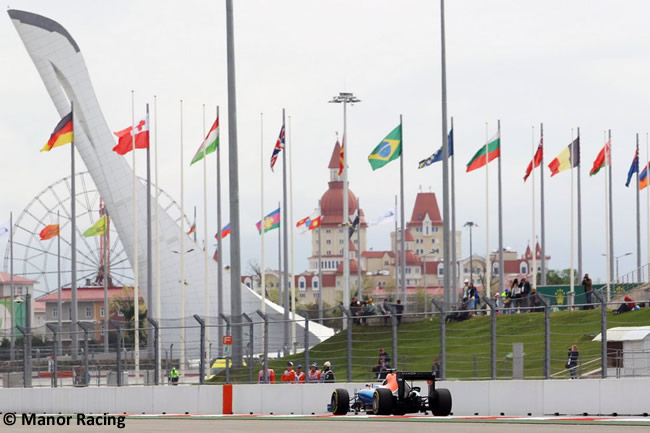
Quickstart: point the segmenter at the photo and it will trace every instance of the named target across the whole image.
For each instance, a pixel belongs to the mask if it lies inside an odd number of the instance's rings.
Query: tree
[[[112,316],[122,314],[127,328],[132,330],[135,328],[134,321],[135,312],[133,299],[134,295],[134,287],[130,286],[125,286],[120,294],[111,298],[109,305],[109,310]],[[142,344],[146,342],[146,326],[147,310],[143,300],[139,300],[139,319],[138,323],[140,343]],[[134,343],[134,331],[124,333],[124,341]]]
[[[570,284],[570,278],[571,274],[570,269],[557,270],[549,269],[546,275],[547,285],[565,285]],[[577,270],[574,269],[574,284],[579,286],[580,282],[578,278]],[[540,281],[541,277],[540,273],[537,273],[538,281]]]

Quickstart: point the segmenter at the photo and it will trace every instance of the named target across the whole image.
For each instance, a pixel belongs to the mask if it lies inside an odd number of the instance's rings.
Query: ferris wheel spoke
[[[54,196],[58,204],[58,208],[63,210],[64,218],[70,220],[70,216],[69,207],[65,206],[63,201],[52,187],[49,187],[50,190]],[[70,187],[68,183],[67,178],[64,183],[68,188],[69,193],[70,191]]]

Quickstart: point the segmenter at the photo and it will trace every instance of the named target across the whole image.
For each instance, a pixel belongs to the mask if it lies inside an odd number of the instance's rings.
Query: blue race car
[[[375,415],[403,415],[407,413],[414,413],[431,411],[434,416],[446,416],[451,413],[452,403],[452,398],[448,389],[435,389],[435,376],[429,372],[406,372],[392,371],[387,376],[385,381],[380,385],[373,386],[369,385],[355,393],[354,397],[350,398],[347,390],[339,388],[334,391],[331,397],[331,401],[328,407],[328,411],[336,415],[345,415],[352,409],[356,414],[363,410],[367,413],[371,413]],[[421,388],[412,386],[413,380],[426,380],[430,383],[427,395],[421,395]]]

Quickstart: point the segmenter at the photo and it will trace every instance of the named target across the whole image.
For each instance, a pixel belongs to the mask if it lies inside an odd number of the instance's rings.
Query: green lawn
[[[579,347],[582,374],[600,368],[600,343],[591,341],[600,331],[600,309],[574,312],[562,311],[551,313],[551,373],[563,372],[567,357],[568,348],[574,343]],[[447,324],[447,378],[452,379],[490,378],[490,316],[476,316],[466,321]],[[512,343],[523,343],[525,356],[524,369],[526,378],[543,378],[544,340],[544,313],[525,313],[521,314],[497,316],[497,378],[511,378],[511,365],[505,356],[512,353]],[[398,369],[431,371],[434,356],[438,356],[440,348],[440,321],[438,316],[404,324],[398,327]],[[352,330],[352,381],[372,380],[373,376],[371,369],[377,362],[379,349],[384,347],[394,359],[391,326],[381,326],[381,320],[375,319],[371,326],[354,326]],[[346,330],[311,348],[309,356],[310,362],[317,362],[321,367],[324,361],[331,361],[337,380],[345,380],[347,376]],[[620,326],[650,326],[650,308],[619,315],[608,312],[608,328]],[[272,360],[269,366],[275,370],[278,382],[288,360],[304,364],[304,354]],[[233,369],[231,377],[232,382],[249,382],[249,369]],[[260,366],[254,365],[255,380]],[[558,377],[568,377],[565,373]]]

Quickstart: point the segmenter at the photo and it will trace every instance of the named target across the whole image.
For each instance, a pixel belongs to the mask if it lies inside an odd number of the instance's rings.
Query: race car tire
[[[331,403],[332,411],[334,415],[346,415],[349,411],[349,392],[345,389],[335,389],[333,393],[332,392]]]
[[[451,413],[452,405],[452,399],[450,391],[447,389],[441,388],[439,389],[435,389],[430,392],[428,400],[429,402],[429,408],[434,416],[447,416]]]
[[[393,405],[393,395],[390,389],[386,388],[378,388],[374,390],[373,401],[373,415],[389,415],[392,413]]]

